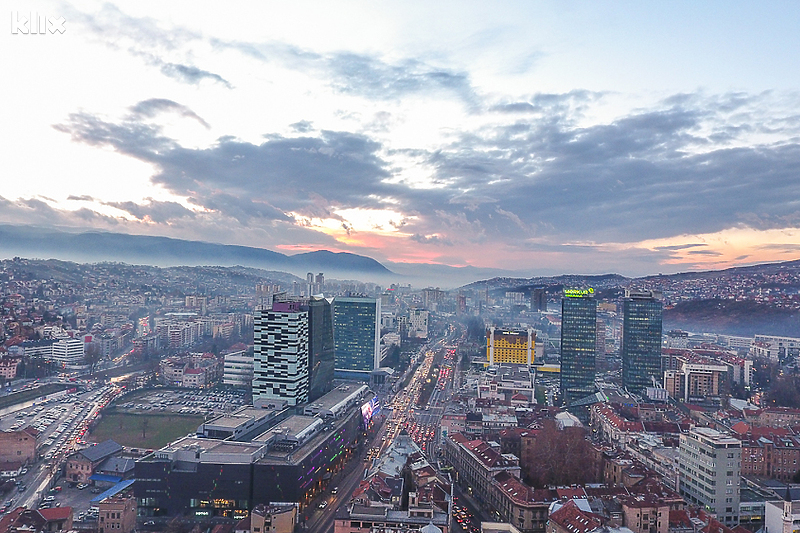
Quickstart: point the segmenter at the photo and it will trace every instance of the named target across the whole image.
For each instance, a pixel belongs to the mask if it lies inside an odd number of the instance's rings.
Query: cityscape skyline
[[[724,267],[799,258],[800,240],[796,210],[798,143],[797,7],[729,4],[642,6],[505,3],[491,9],[482,5],[366,4],[267,6],[239,5],[232,14],[192,4],[22,3],[12,6],[12,26],[1,38],[16,81],[5,85],[4,125],[6,178],[0,186],[0,222],[147,235],[253,246],[290,253],[322,249],[352,252],[382,261],[501,268],[538,274],[558,272],[650,274]],[[65,31],[33,35],[30,12],[65,19]]]

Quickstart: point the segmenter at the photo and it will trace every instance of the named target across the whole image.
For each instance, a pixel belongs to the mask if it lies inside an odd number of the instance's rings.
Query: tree
[[[775,405],[785,407],[800,408],[800,377],[785,375],[780,375],[775,379],[766,395],[768,405]]]
[[[87,344],[85,349],[84,356],[85,361],[90,367],[90,375],[93,375],[96,365],[99,361],[101,357],[101,352],[100,347],[97,343],[93,342]]]
[[[559,430],[555,422],[551,420],[545,420],[535,440],[530,458],[522,466],[531,485],[538,488],[554,485],[584,484],[593,481],[592,454],[591,445],[586,439],[586,434],[584,428],[570,427]]]

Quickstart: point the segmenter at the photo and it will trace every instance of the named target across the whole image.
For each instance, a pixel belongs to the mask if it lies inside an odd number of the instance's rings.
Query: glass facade
[[[351,297],[336,297],[333,306],[335,372],[337,376],[349,378],[362,378],[368,380],[370,372],[379,366],[380,351],[379,347],[380,335],[380,301],[373,298]]]
[[[560,375],[562,396],[568,405],[574,401],[594,393],[597,322],[596,317],[596,301],[591,297],[583,297],[566,297],[562,299],[561,356],[561,370]]]
[[[658,384],[662,380],[661,357],[662,315],[662,302],[652,292],[640,293],[632,293],[628,292],[623,300],[623,324],[621,353],[622,361],[622,377],[623,387],[634,393],[640,393],[647,387],[653,386],[653,377]]]
[[[310,372],[309,401],[313,401],[332,390],[334,375],[334,343],[332,306],[329,300],[318,297],[312,297],[308,303],[309,319],[309,360]]]

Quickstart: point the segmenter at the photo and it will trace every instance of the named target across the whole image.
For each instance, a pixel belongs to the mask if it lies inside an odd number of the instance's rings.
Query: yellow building
[[[497,330],[493,327],[487,330],[486,339],[486,356],[488,365],[513,364],[531,365],[534,361],[535,341],[536,336],[532,329],[525,331],[511,331]]]

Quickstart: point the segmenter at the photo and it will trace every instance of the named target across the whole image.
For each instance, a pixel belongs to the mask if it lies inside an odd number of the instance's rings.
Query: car
[[[149,526],[154,526],[155,524],[156,523],[152,520],[151,520],[144,522],[144,524],[142,525]]]
[[[319,509],[324,509],[328,506],[328,502],[326,501],[324,501],[319,504]]]
[[[331,494],[337,494],[338,492],[338,488],[339,487],[335,486],[331,489]]]
[[[77,489],[82,490],[86,489],[85,488],[89,487],[89,484],[85,483],[81,483],[77,485]]]

